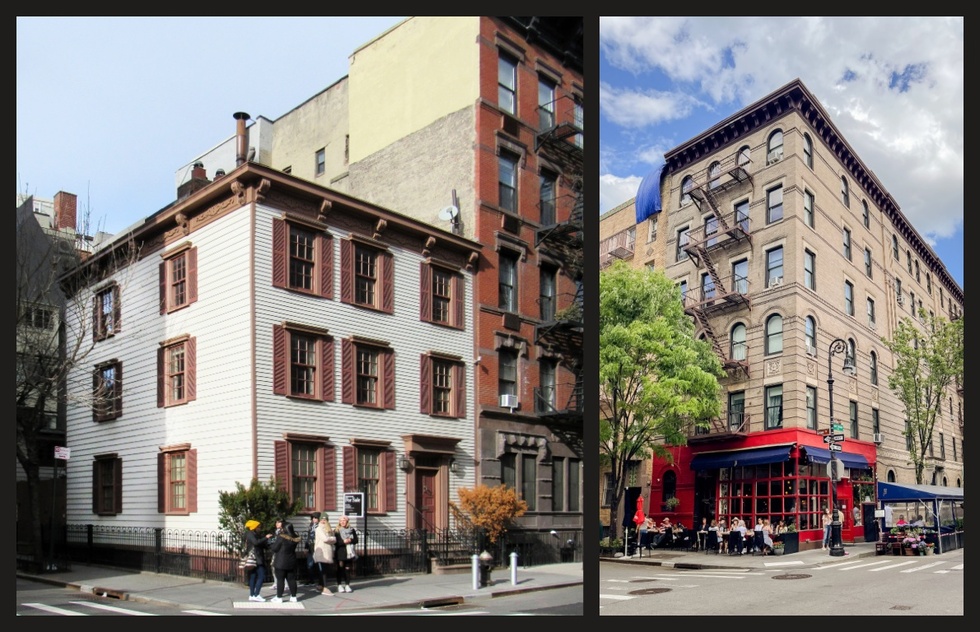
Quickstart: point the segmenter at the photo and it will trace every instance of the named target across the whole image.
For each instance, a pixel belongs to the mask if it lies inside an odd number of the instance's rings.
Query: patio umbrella
[[[639,527],[645,520],[645,515],[643,511],[643,496],[638,496],[636,503],[636,511],[633,518],[633,522]]]

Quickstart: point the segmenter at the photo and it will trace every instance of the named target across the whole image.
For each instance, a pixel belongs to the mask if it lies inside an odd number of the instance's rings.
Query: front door
[[[416,524],[417,528],[433,529],[437,527],[436,522],[436,512],[435,508],[436,498],[436,470],[418,468],[415,473],[416,490],[415,491],[415,506],[419,509],[421,524]]]

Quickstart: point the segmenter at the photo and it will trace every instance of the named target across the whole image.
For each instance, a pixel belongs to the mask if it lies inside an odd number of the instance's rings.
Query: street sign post
[[[823,442],[828,444],[832,442],[833,441],[833,437],[828,434],[823,437]]]
[[[840,434],[835,434],[831,435],[832,440],[835,442],[843,442],[845,441],[845,437],[843,433],[838,433]]]

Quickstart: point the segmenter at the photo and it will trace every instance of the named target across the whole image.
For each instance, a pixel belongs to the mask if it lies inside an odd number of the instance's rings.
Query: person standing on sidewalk
[[[282,604],[283,598],[284,586],[287,582],[290,594],[290,602],[297,602],[297,587],[296,572],[297,562],[296,549],[300,539],[291,523],[287,523],[273,542],[271,548],[274,554],[273,562],[276,578],[276,596],[269,601]],[[282,519],[278,519],[276,523],[283,523]]]
[[[319,567],[314,558],[315,538],[316,530],[320,520],[321,512],[315,512],[311,515],[305,539],[306,547],[307,576],[306,585],[317,585],[320,589],[321,576]]]
[[[260,594],[266,575],[265,549],[267,548],[269,535],[261,538],[255,531],[261,524],[255,520],[249,520],[245,522],[246,555],[252,551],[257,565],[246,570],[247,580],[249,587],[249,601],[265,602],[264,598]]]
[[[356,557],[355,548],[358,541],[356,530],[350,526],[348,517],[344,515],[339,518],[338,528],[336,533],[337,543],[335,549],[336,577],[339,592],[352,592],[349,583],[348,567]]]
[[[822,516],[822,524],[824,531],[824,536],[821,549],[824,550],[830,548],[832,516],[831,512],[829,507],[826,507]]]
[[[320,589],[321,594],[328,596],[333,595],[327,585],[328,579],[327,574],[330,565],[334,563],[336,537],[335,532],[326,514],[322,514],[315,535],[313,550],[313,558],[318,568]]]

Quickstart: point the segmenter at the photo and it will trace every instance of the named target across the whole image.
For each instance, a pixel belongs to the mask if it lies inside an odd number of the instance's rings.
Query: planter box
[[[790,533],[785,533],[780,536],[780,540],[784,543],[784,553],[786,554],[799,553],[799,532],[788,532]]]

